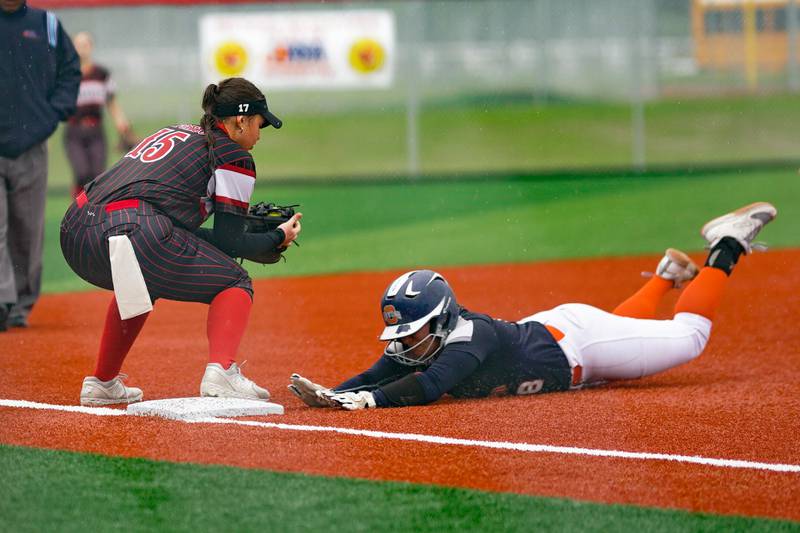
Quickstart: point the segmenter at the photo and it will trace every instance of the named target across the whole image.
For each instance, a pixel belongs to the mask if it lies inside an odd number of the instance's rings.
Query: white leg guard
[[[108,238],[110,262],[114,291],[121,319],[126,320],[152,311],[153,307],[135,252],[129,238],[125,235],[113,236]]]
[[[711,321],[699,315],[688,313],[679,313],[671,320],[648,320],[617,316],[586,304],[565,304],[549,311],[542,312],[526,318],[520,322],[533,320],[552,326],[564,333],[564,337],[559,343],[573,367],[582,366],[583,383],[609,380],[634,379],[655,374],[691,361],[703,351],[711,332]]]

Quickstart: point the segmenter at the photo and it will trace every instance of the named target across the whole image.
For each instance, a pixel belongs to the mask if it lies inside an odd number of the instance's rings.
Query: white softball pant
[[[610,380],[634,379],[655,374],[688,362],[701,354],[709,338],[712,323],[708,318],[692,313],[677,313],[672,320],[638,319],[618,316],[586,304],[570,303],[524,318],[518,322],[536,321],[557,328],[565,335],[559,342],[573,369],[578,366],[582,367],[582,384]]]

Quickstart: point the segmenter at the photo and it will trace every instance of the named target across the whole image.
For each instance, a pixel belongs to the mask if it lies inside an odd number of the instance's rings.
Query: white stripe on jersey
[[[443,345],[445,346],[455,342],[469,342],[472,340],[474,324],[471,320],[467,320],[459,316],[455,328],[450,333],[444,341]]]
[[[217,168],[215,171],[215,196],[224,198],[245,204],[249,204],[255,183],[255,178],[245,173],[231,170],[229,165],[227,168]]]
[[[108,87],[103,81],[97,80],[85,80],[80,83],[77,101],[78,106],[95,105],[104,106],[107,100],[109,95]]]

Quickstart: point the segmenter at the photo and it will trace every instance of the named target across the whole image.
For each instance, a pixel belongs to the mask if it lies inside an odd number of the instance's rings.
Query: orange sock
[[[676,314],[683,312],[698,314],[712,320],[716,310],[722,298],[728,277],[725,271],[712,267],[703,267],[697,276],[679,297],[674,310]]]
[[[663,297],[669,290],[673,288],[673,282],[670,280],[666,280],[657,276],[653,276],[634,294],[614,309],[613,314],[627,317],[645,319],[655,319],[657,306]]]
[[[240,288],[229,288],[219,293],[210,304],[207,321],[207,333],[209,344],[209,358],[211,363],[218,363],[226,370],[234,362],[238,348],[246,328],[252,303],[250,293]]]

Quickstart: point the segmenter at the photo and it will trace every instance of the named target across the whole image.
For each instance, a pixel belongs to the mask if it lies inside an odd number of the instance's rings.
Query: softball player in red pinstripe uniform
[[[83,405],[105,405],[141,401],[142,390],[124,385],[119,371],[127,353],[149,315],[153,302],[160,298],[209,304],[207,328],[210,361],[201,382],[201,395],[268,400],[269,392],[243,376],[234,359],[247,323],[254,290],[248,273],[234,258],[251,258],[267,252],[280,251],[293,242],[301,230],[300,213],[274,231],[260,234],[245,233],[242,215],[247,212],[257,173],[249,151],[260,138],[260,129],[269,125],[279,129],[283,123],[269,111],[264,96],[251,82],[241,78],[231,78],[205,88],[202,105],[205,113],[199,125],[178,125],[163,128],[150,135],[112,167],[87,185],[66,213],[61,226],[61,246],[67,262],[78,275],[93,285],[115,291],[107,313],[94,375],[85,378],[79,399]],[[213,213],[213,229],[199,227]]]

